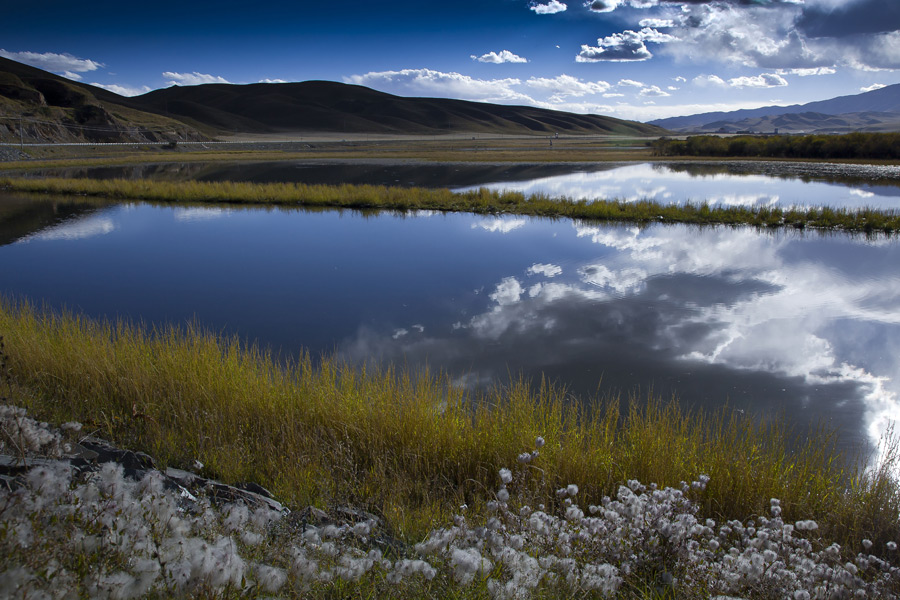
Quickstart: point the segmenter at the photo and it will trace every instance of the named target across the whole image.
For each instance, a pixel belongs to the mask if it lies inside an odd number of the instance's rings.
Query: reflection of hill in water
[[[97,211],[98,207],[93,205],[63,200],[35,199],[36,198],[4,194],[0,194],[0,246],[11,244],[15,242],[70,220],[89,215]]]
[[[293,182],[313,184],[361,184],[439,188],[473,186],[501,181],[521,181],[569,174],[574,172],[610,170],[622,165],[615,163],[596,164],[584,163],[547,164],[543,163],[429,163],[409,161],[405,162],[371,160],[367,161],[292,161],[246,163],[174,163],[111,167],[64,169],[42,171],[39,175],[67,177],[108,179],[112,178],[165,180],[170,181],[194,180],[205,181],[241,181],[261,183],[278,182]]]
[[[413,187],[457,188],[493,184],[499,182],[520,182],[584,172],[612,171],[627,165],[623,163],[437,163],[381,160],[333,161],[293,161],[214,163],[172,163],[46,170],[35,174],[41,176],[141,179],[169,181],[240,181],[264,183],[277,182],[293,182],[313,184],[365,184]],[[667,172],[685,173],[693,177],[706,177],[718,175],[745,176],[758,175],[788,180],[829,183],[852,186],[875,185],[900,188],[900,166],[772,161],[692,161],[688,162],[655,162],[650,164],[663,175]]]

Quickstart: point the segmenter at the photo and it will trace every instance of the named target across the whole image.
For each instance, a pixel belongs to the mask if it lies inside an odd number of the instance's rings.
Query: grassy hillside
[[[126,98],[96,87],[72,81],[35,68],[0,57],[0,141],[13,142],[156,142],[205,138],[194,128],[174,119],[142,110]]]

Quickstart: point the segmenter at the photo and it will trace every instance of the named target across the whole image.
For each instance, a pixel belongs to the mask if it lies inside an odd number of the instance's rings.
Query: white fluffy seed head
[[[510,470],[505,468],[501,468],[499,472],[500,477],[503,484],[509,484],[512,480],[512,474]]]
[[[540,448],[544,446],[545,445],[545,441],[543,437],[539,436],[537,436],[535,440],[535,446],[536,448]]]

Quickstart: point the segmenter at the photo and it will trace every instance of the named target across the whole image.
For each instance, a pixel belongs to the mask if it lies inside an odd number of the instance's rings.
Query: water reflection
[[[0,246],[39,236],[50,237],[77,237],[110,231],[113,226],[108,220],[96,220],[91,217],[102,204],[73,201],[40,199],[18,195],[0,194]]]
[[[735,407],[768,414],[783,412],[797,424],[821,418],[861,433],[843,439],[876,442],[890,421],[900,417],[897,402],[899,364],[898,353],[900,277],[890,258],[899,251],[896,242],[869,243],[847,238],[804,237],[791,232],[765,236],[746,228],[741,230],[658,226],[642,229],[575,224],[569,235],[599,247],[599,256],[560,264],[536,263],[498,279],[487,289],[485,306],[473,316],[460,313],[451,326],[431,328],[427,334],[390,339],[366,327],[342,349],[358,360],[378,356],[385,360],[418,358],[460,374],[459,384],[471,387],[503,379],[512,365],[530,375],[543,374],[584,395],[612,388],[626,391],[651,385],[658,394],[676,393],[695,405],[716,405],[726,400]]]
[[[55,306],[67,305],[93,316],[128,317],[148,323],[181,322],[195,318],[215,331],[239,334],[288,355],[306,347],[313,353],[336,351],[357,362],[387,361],[447,371],[460,386],[479,390],[520,373],[538,380],[543,376],[567,386],[575,397],[653,389],[659,395],[677,394],[689,406],[718,406],[725,402],[756,415],[784,414],[802,426],[822,418],[841,428],[843,443],[875,442],[890,420],[897,419],[900,366],[900,241],[796,232],[760,233],[751,229],[652,225],[641,228],[552,220],[425,213],[363,216],[352,212],[167,207],[142,204],[39,209],[31,230],[22,229],[22,204],[0,195],[0,235],[29,242],[0,245],[0,293],[22,295]],[[72,219],[53,216],[68,211]]]
[[[553,175],[526,181],[497,181],[484,186],[490,189],[518,191],[528,195],[540,193],[555,197],[595,200],[613,198],[627,201],[652,200],[663,204],[697,202],[729,206],[773,206],[790,207],[829,206],[855,209],[862,208],[900,209],[900,167],[877,165],[843,165],[800,163],[742,163],[721,164],[695,163],[646,163],[623,166],[601,171],[582,170],[562,175]],[[468,190],[480,186],[459,186],[457,190]]]

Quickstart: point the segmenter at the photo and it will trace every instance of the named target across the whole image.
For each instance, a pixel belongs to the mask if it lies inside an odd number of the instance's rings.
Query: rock
[[[100,463],[113,462],[117,462],[127,469],[155,469],[156,467],[153,458],[142,452],[136,452],[119,449],[105,441],[98,438],[89,437],[82,440],[79,444],[84,448],[97,454],[96,462]]]
[[[253,482],[239,482],[234,486],[240,489],[245,490],[252,493],[263,496],[270,499],[274,499],[273,494],[263,487]]]

